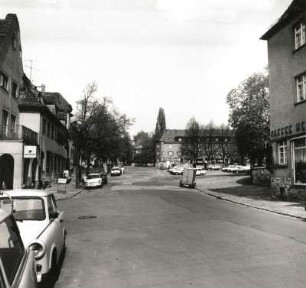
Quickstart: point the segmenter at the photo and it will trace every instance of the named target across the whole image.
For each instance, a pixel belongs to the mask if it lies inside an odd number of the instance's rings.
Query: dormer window
[[[295,41],[295,49],[297,49],[302,46],[306,43],[305,40],[306,40],[305,33],[305,23],[303,20],[296,25],[294,29]]]

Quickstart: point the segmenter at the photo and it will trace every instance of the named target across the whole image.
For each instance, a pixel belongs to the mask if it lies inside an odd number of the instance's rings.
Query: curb
[[[289,213],[281,212],[265,208],[252,205],[245,203],[222,197],[223,196],[217,195],[212,193],[207,190],[205,191],[198,188],[194,188],[201,194],[204,193],[209,196],[213,197],[217,199],[229,202],[247,207],[253,208],[255,209],[264,211],[280,215],[287,216],[298,219],[302,220],[306,220],[306,218],[301,216],[293,215]]]
[[[58,201],[68,200],[73,198],[78,195],[85,190],[84,189],[83,187],[82,189],[76,192],[74,192],[74,194],[61,198],[57,198],[57,202]]]

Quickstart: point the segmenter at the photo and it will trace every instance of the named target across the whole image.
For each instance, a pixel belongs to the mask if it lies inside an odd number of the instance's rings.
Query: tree
[[[97,86],[95,82],[92,82],[84,89],[82,98],[77,101],[77,110],[75,116],[74,122],[72,123],[70,131],[76,150],[77,175],[79,175],[79,167],[80,159],[86,160],[87,165],[87,174],[89,171],[92,158],[93,156],[98,163],[109,161],[116,162],[119,160],[123,161],[131,157],[131,142],[127,130],[133,122],[124,114],[120,114],[112,105],[112,101],[106,98],[99,100],[95,97]],[[76,186],[78,186],[78,177],[76,177]]]
[[[230,108],[229,123],[234,128],[238,151],[241,157],[241,161],[244,161],[245,157],[249,157],[252,165],[256,162],[261,165],[265,156],[267,144],[269,141],[269,102],[268,77],[261,73],[255,73],[244,81],[235,89],[231,90],[227,96],[227,102]]]
[[[155,131],[154,137],[158,140],[160,139],[166,129],[166,124],[165,113],[163,108],[159,108],[157,120]]]
[[[88,157],[89,152],[90,140],[89,133],[92,126],[94,122],[94,116],[98,110],[98,105],[97,101],[94,97],[94,95],[97,90],[97,86],[95,82],[92,82],[86,86],[86,87],[83,91],[83,95],[81,99],[77,103],[78,106],[75,118],[70,128],[70,134],[76,149],[75,164],[76,162],[76,187],[80,186],[79,185],[79,180],[80,169],[79,165],[83,152]]]
[[[134,140],[136,144],[136,148],[138,148],[140,153],[135,155],[134,162],[139,163],[137,164],[145,165],[148,163],[153,163],[154,159],[154,142],[152,141],[153,137],[153,136],[146,132],[140,130],[134,138]]]
[[[156,162],[156,143],[159,141],[166,129],[166,124],[165,113],[163,108],[159,108],[157,120],[155,130],[155,132],[152,137],[152,145],[154,157],[153,158],[154,166]]]
[[[191,160],[194,165],[196,164],[198,158],[201,154],[201,145],[200,147],[201,141],[201,131],[199,123],[196,121],[194,117],[192,117],[187,124],[186,129],[186,134],[183,140],[181,148],[182,156],[187,159]]]

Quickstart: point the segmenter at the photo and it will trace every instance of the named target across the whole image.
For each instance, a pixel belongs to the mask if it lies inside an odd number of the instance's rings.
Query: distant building
[[[306,187],[306,30],[306,0],[294,0],[289,7],[279,19],[260,39],[267,40],[268,48],[269,72],[270,106],[270,134],[272,143],[273,155],[273,180],[290,182],[296,186]]]
[[[21,47],[19,23],[16,15],[12,14],[8,14],[4,19],[0,19],[0,188],[5,188],[22,187],[23,183],[23,176],[24,168],[28,169],[28,166],[24,165],[24,151],[25,147],[33,147],[37,145],[38,141],[38,137],[37,133],[21,124],[18,106],[18,100],[23,80],[22,47]]]
[[[199,137],[200,147],[200,154],[198,158],[197,163],[203,165],[207,163],[227,163],[229,159],[228,153],[231,143],[232,135],[232,131],[228,129],[221,129],[207,129],[203,131],[203,135]],[[184,142],[188,137],[186,130],[171,129],[167,129],[163,134],[159,141],[155,144],[156,158],[156,163],[165,162],[169,162],[174,164],[178,164],[192,160],[182,154],[182,146]]]

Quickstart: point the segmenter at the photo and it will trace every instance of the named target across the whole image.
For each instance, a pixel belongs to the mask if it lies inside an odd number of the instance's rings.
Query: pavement
[[[222,200],[253,208],[300,219],[306,220],[306,213],[305,209],[306,201],[298,199],[281,199],[277,196],[275,196],[274,190],[270,187],[253,185],[249,183],[249,176],[241,175],[224,174],[223,172],[212,171],[208,171],[207,175],[201,177],[197,177],[196,182],[197,182],[196,189],[201,193]],[[76,188],[74,178],[70,183],[64,184],[55,184],[45,190],[52,191],[55,195],[56,199],[60,201],[64,200],[68,200],[78,196],[86,195],[89,191],[82,188]],[[158,176],[167,175],[169,174],[165,171],[156,170]]]

